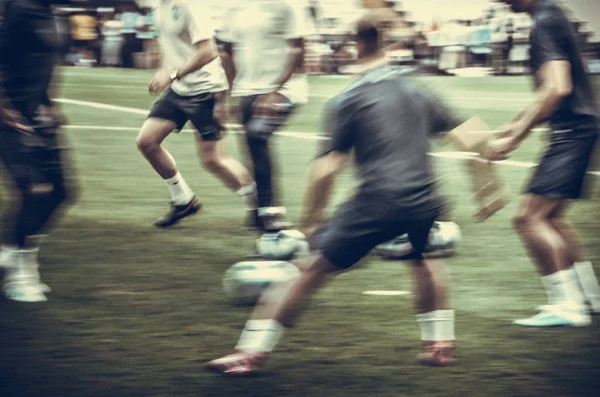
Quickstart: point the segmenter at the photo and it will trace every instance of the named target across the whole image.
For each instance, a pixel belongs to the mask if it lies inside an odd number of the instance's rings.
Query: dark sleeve
[[[331,105],[327,105],[324,124],[324,131],[327,138],[320,147],[318,157],[323,156],[333,151],[344,153],[350,152],[354,145],[355,135],[355,131],[353,118],[353,114],[347,106]]]
[[[7,109],[12,106],[8,97],[6,97],[4,84],[6,69],[6,62],[14,56],[13,51],[13,47],[14,37],[20,37],[22,27],[24,23],[22,8],[14,2],[8,2],[5,7],[3,18],[0,24],[0,109]]]
[[[541,19],[537,21],[535,26],[534,41],[532,45],[536,47],[536,51],[539,55],[539,64],[540,66],[547,62],[552,61],[569,60],[568,53],[565,48],[566,40],[566,36],[568,33],[568,29],[566,29],[565,24],[570,22],[557,17],[550,16]]]

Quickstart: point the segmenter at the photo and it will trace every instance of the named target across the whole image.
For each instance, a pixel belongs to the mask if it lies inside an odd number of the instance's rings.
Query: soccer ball
[[[273,283],[278,282],[290,281],[298,277],[301,273],[299,269],[291,263],[284,261],[247,261],[237,263],[230,267],[225,273],[223,279],[223,287],[226,295],[233,303],[241,305],[252,305],[256,303],[261,293]]]
[[[459,226],[453,222],[435,222],[430,232],[424,255],[426,257],[445,257],[454,255],[457,247],[463,237]],[[413,248],[406,234],[380,245],[375,248],[375,253],[385,258],[394,259],[402,259],[412,252]]]
[[[289,260],[297,256],[305,255],[309,253],[309,245],[304,234],[297,230],[283,230],[276,233],[265,233],[257,240],[256,247],[258,253],[262,258],[270,260]]]

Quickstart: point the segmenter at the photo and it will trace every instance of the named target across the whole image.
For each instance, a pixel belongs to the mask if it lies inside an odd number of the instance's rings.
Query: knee
[[[138,149],[140,152],[145,154],[150,153],[154,151],[160,147],[160,143],[153,139],[144,135],[139,135],[137,139],[136,140],[136,145]]]
[[[221,159],[216,155],[206,155],[202,157],[201,162],[202,166],[207,170],[211,172],[215,172],[221,169],[222,165]]]
[[[247,125],[246,136],[248,143],[266,142],[273,133],[274,129],[269,124],[268,119],[262,118],[255,118]]]
[[[518,232],[523,232],[531,228],[531,227],[534,222],[534,217],[524,212],[518,212],[512,219],[513,228]]]

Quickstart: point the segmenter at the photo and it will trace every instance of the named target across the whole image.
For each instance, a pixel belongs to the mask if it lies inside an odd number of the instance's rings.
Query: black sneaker
[[[259,210],[249,210],[245,226],[247,229],[259,232],[278,232],[282,230],[286,230],[291,228],[295,225],[285,219],[285,215],[283,213],[259,214]]]
[[[195,195],[187,204],[177,205],[171,204],[171,211],[161,218],[156,221],[153,225],[159,228],[168,228],[176,224],[184,218],[194,214],[200,210],[202,206],[202,204]]]

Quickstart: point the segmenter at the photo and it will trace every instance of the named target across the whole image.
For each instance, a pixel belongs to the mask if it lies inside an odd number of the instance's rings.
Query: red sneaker
[[[455,341],[425,341],[423,344],[424,351],[417,355],[417,359],[422,365],[435,366],[451,366],[456,364],[456,360],[454,357]]]
[[[255,374],[261,371],[264,362],[266,358],[266,353],[252,353],[241,351],[210,361],[205,365],[207,370],[228,376],[246,376]]]

